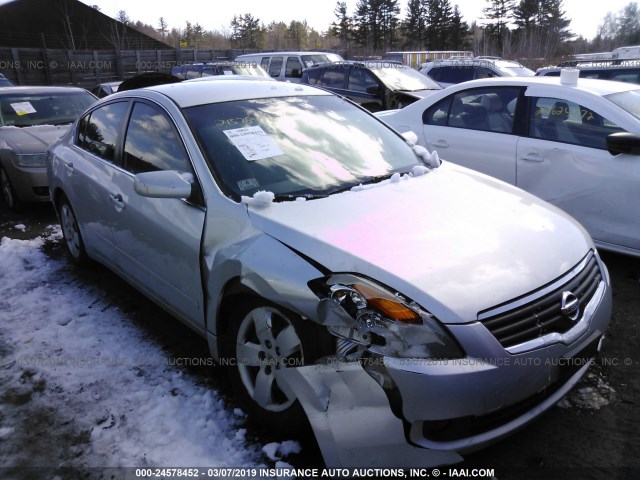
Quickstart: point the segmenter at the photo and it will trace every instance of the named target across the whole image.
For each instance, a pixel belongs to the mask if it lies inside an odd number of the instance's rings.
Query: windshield
[[[339,97],[323,95],[258,99],[203,105],[185,109],[185,115],[204,152],[213,173],[225,194],[236,200],[263,190],[273,192],[278,200],[291,200],[297,197],[321,197],[365,183],[379,181],[397,172],[408,172],[420,162],[410,146],[396,133],[372,116]]]
[[[387,66],[381,67],[370,66],[370,68],[387,87],[394,91],[413,91],[429,89],[442,89],[438,84],[426,76],[412,69],[402,65],[395,65],[387,64]]]
[[[640,119],[640,90],[632,90],[613,94],[605,95],[604,98],[610,101],[635,117],[635,118]]]
[[[512,67],[500,66],[500,70],[506,73],[510,76],[524,76],[522,77],[531,76],[535,76],[535,72],[525,67],[520,66],[518,67]]]
[[[20,94],[7,94],[0,96],[0,125],[7,126],[26,127],[36,125],[58,125],[71,123],[87,108],[96,101],[95,97],[88,92],[79,91],[64,93]]]
[[[338,62],[343,61],[342,56],[335,54],[313,54],[311,55],[300,55],[304,66],[306,68],[322,63],[331,62]]]
[[[205,66],[202,72],[202,76],[229,75],[241,75],[269,77],[268,73],[254,62],[245,62],[240,61],[227,64],[221,64],[210,66]]]

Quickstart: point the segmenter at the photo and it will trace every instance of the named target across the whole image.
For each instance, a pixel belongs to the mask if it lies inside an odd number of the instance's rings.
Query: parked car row
[[[594,81],[568,86],[566,79],[518,78],[479,80],[442,89],[426,77],[395,64],[322,63],[299,57],[302,84],[224,75],[119,91],[98,101],[81,89],[60,89],[60,94],[82,93],[84,104],[67,117],[46,112],[34,93],[1,101],[1,164],[47,174],[43,184],[59,218],[70,259],[79,265],[94,260],[105,265],[208,340],[212,357],[229,365],[230,381],[249,416],[283,433],[292,434],[311,425],[328,466],[410,467],[456,463],[464,453],[502,439],[556,404],[583,376],[600,349],[612,310],[609,275],[588,232],[569,213],[578,216],[602,246],[633,253],[635,247],[621,241],[640,232],[615,230],[637,195],[627,189],[638,170],[640,102],[637,90],[619,83]],[[13,151],[10,135],[57,129],[46,156]],[[348,98],[357,83],[369,109],[407,107],[373,116]],[[400,79],[434,87],[419,101],[413,87],[393,88]],[[261,54],[280,67],[286,78],[289,54]],[[11,175],[6,175],[10,193],[18,199]],[[342,90],[328,80],[340,75]],[[47,105],[56,105],[51,90]]]

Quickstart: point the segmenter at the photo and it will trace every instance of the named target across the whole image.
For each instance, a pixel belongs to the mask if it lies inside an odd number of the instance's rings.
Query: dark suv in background
[[[372,112],[392,109],[401,108],[442,89],[438,84],[416,71],[400,63],[384,61],[372,61],[360,62],[342,61],[344,62],[327,63],[306,69],[303,74],[301,83],[318,86],[345,97],[361,105]]]

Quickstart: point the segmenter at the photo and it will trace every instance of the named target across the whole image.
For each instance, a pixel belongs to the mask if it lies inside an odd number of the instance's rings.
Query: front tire
[[[59,211],[61,227],[67,250],[73,262],[79,265],[86,263],[87,257],[81,233],[74,212],[67,199],[63,198],[59,204]]]
[[[12,186],[9,177],[3,168],[0,168],[0,185],[2,193],[2,197],[4,202],[10,210],[17,212],[21,211],[23,208],[23,202],[18,199]]]
[[[232,347],[230,354],[230,381],[242,405],[254,420],[285,435],[297,435],[309,427],[304,411],[295,394],[282,379],[280,373],[283,369],[301,366],[311,363],[327,352],[327,332],[322,332],[320,327],[308,320],[304,320],[276,305],[258,298],[251,298],[238,309],[230,332]]]

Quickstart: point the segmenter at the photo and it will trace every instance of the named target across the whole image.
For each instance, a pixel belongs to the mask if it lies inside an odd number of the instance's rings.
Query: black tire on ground
[[[0,187],[2,195],[2,198],[5,204],[10,210],[18,212],[23,210],[24,206],[23,202],[17,198],[14,190],[10,180],[4,169],[0,168]]]
[[[79,265],[85,264],[87,260],[86,252],[75,214],[67,198],[63,197],[59,202],[58,209],[62,231],[69,255],[73,262]]]
[[[285,368],[310,364],[322,356],[330,353],[332,342],[331,338],[324,328],[308,320],[304,320],[279,306],[258,297],[248,297],[234,312],[233,322],[230,326],[228,357],[230,382],[242,406],[253,420],[283,435],[297,435],[307,430],[309,425],[306,415],[294,392],[289,390],[284,382],[278,382],[278,372]]]

